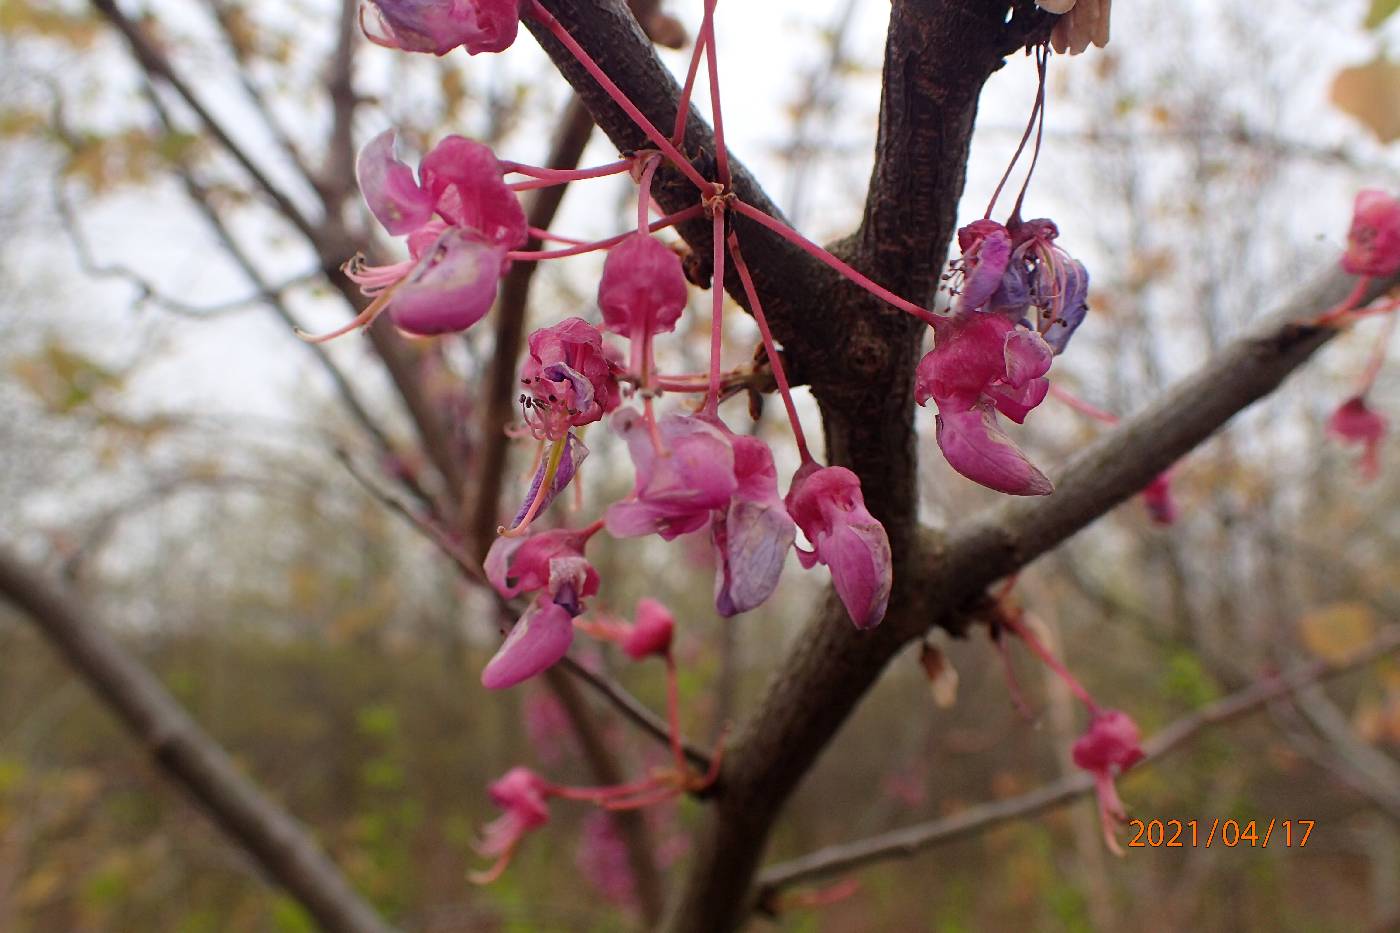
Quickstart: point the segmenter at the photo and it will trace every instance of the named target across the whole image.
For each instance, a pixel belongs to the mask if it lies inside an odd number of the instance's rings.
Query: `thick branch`
[[[911,857],[934,846],[984,831],[998,824],[1033,815],[1094,791],[1093,778],[1086,773],[1077,773],[1017,797],[972,807],[952,816],[914,825],[851,843],[832,846],[768,868],[761,874],[756,903],[772,906],[774,897],[783,889],[837,875],[882,860]],[[1143,744],[1145,756],[1132,773],[1178,750],[1206,728],[1226,722],[1255,711],[1277,699],[1297,693],[1315,682],[1347,673],[1400,650],[1400,629],[1393,629],[1348,660],[1339,664],[1313,663],[1283,676],[1265,679],[1172,722]]]
[[[0,595],[30,617],[39,629],[144,746],[156,765],[202,804],[217,826],[250,853],[272,881],[284,887],[325,929],[385,933],[392,929],[358,895],[304,828],[239,771],[226,752],[183,711],[179,704],[157,680],[81,609],[0,547]]]

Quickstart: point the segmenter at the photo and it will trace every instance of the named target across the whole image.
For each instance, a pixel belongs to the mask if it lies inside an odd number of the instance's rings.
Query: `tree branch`
[[[859,841],[827,847],[810,854],[769,867],[760,875],[756,900],[759,909],[771,912],[777,895],[786,888],[826,878],[882,860],[911,857],[937,845],[981,832],[999,824],[1038,813],[1093,792],[1093,777],[1080,772],[1016,797],[972,807],[955,815],[895,830]],[[1400,628],[1393,628],[1348,660],[1335,664],[1318,662],[1298,668],[1289,674],[1265,679],[1172,722],[1143,744],[1145,756],[1131,773],[1160,760],[1179,749],[1204,730],[1255,711],[1280,698],[1292,695],[1319,681],[1353,671],[1400,649]]]
[[[326,929],[356,933],[389,933],[391,929],[357,893],[302,826],[239,771],[225,751],[187,715],[166,689],[98,624],[41,577],[0,546],[0,595],[26,615],[144,746],[156,765],[200,802],[216,825],[249,853],[273,882],[282,886]]]

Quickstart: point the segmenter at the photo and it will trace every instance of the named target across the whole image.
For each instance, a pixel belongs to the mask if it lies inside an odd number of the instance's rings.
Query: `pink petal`
[[[795,539],[795,525],[781,502],[756,502],[736,498],[724,516],[715,518],[712,528],[717,555],[715,597],[718,614],[727,618],[757,607],[770,597],[778,585],[787,554]]]
[[[829,535],[815,542],[818,554],[830,570],[836,591],[856,627],[862,629],[871,628],[879,624],[885,614],[892,585],[892,560],[889,542],[882,525],[870,517],[869,521],[855,521],[838,527]]]
[[[1017,326],[1006,334],[1004,347],[1005,382],[1013,388],[1020,388],[1030,381],[1044,376],[1049,370],[1053,361],[1053,352],[1050,346],[1040,334]]]
[[[954,303],[958,311],[969,311],[982,307],[999,288],[1011,254],[1011,237],[1004,227],[991,221],[977,221],[959,231],[959,240],[970,239],[971,245],[963,248],[964,278],[961,291]],[[973,231],[968,238],[964,236],[964,231]]]
[[[510,249],[519,248],[527,239],[527,221],[516,194],[504,183],[502,167],[489,147],[464,137],[454,135],[445,137],[424,157],[420,165],[421,184],[433,196],[436,211],[451,224],[474,230],[491,243]]]
[[[608,331],[632,338],[642,334],[672,332],[686,303],[687,285],[678,256],[659,239],[639,232],[628,237],[609,250],[599,288],[598,299]]]
[[[433,197],[418,185],[410,168],[394,156],[395,130],[390,129],[375,137],[361,150],[356,163],[356,174],[361,193],[371,211],[390,234],[405,235],[420,227],[433,218]]]
[[[969,411],[941,414],[937,418],[937,441],[948,462],[955,470],[971,480],[994,490],[1013,495],[1046,495],[1053,491],[1053,485],[1025,456],[1008,436],[997,426],[995,411],[988,407],[980,406]]]
[[[439,237],[395,291],[390,301],[389,314],[395,326],[411,335],[428,336],[465,330],[481,319],[492,308],[498,288],[505,248],[491,244],[473,233],[456,227],[449,227]]]
[[[482,671],[481,683],[488,689],[504,689],[530,678],[557,663],[567,652],[573,638],[573,617],[566,609],[543,596],[538,598],[516,623],[496,654]]]
[[[378,44],[410,51],[444,55],[459,46],[465,46],[470,54],[502,51],[512,44],[518,31],[519,15],[519,0],[369,0],[362,21],[367,37]]]
[[[623,651],[633,660],[639,660],[652,655],[662,655],[669,651],[672,641],[675,622],[669,610],[657,600],[643,597],[638,604],[636,622],[622,644]]]

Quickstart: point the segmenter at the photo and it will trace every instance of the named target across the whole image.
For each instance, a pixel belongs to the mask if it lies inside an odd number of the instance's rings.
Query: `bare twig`
[[[162,771],[199,801],[219,828],[250,853],[272,882],[283,886],[325,929],[357,933],[389,933],[391,929],[355,891],[306,830],[242,773],[223,749],[189,717],[161,683],[119,645],[100,624],[29,567],[0,546],[0,595],[28,617],[94,691],[116,712]]]
[[[982,831],[1011,820],[1033,815],[1094,791],[1092,776],[1081,772],[1016,797],[976,806],[957,814],[850,843],[827,847],[802,857],[770,866],[760,876],[756,903],[761,908],[785,888],[822,879],[883,860],[910,857],[935,846]],[[1400,628],[1392,628],[1346,661],[1334,664],[1316,662],[1299,668],[1287,674],[1266,679],[1174,721],[1142,744],[1145,756],[1133,772],[1178,750],[1204,729],[1233,720],[1322,680],[1353,671],[1400,649]]]

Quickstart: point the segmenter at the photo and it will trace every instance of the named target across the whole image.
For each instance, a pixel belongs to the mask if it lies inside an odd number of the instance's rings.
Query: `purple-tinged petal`
[[[990,489],[1013,495],[1046,495],[1053,491],[1053,485],[1026,457],[996,423],[995,411],[988,406],[980,406],[965,412],[943,413],[937,417],[937,441],[948,463],[960,474]]]
[[[564,447],[550,485],[544,494],[543,500],[534,510],[536,515],[543,513],[553,501],[572,481],[579,467],[589,453],[589,449],[570,432],[563,441]],[[546,477],[550,458],[546,455],[542,458],[523,502],[512,523],[513,527],[519,525],[530,511]]]
[[[1085,318],[1088,310],[1087,301],[1089,276],[1084,265],[1079,260],[1069,259],[1062,266],[1062,281],[1059,296],[1053,306],[1053,315],[1041,325],[1045,339],[1056,355],[1062,353],[1068,342]]]
[[[862,629],[873,628],[882,620],[886,610],[892,584],[892,560],[889,542],[882,525],[870,517],[867,521],[857,520],[838,526],[817,545],[818,552],[830,570],[836,591],[856,627]]]
[[[566,608],[557,604],[545,596],[540,596],[517,622],[496,654],[482,671],[481,683],[488,689],[504,689],[530,678],[557,663],[567,652],[573,638],[573,617]]]
[[[711,511],[726,506],[737,485],[734,473],[734,451],[729,439],[716,425],[696,416],[669,415],[659,421],[658,430],[664,450],[657,451],[644,417],[633,409],[622,409],[612,417],[613,429],[626,439],[636,472],[634,500],[613,504],[605,514],[606,529],[617,538],[656,533],[668,540],[708,525]]]
[[[390,299],[389,313],[394,325],[405,332],[419,336],[428,336],[465,330],[477,322],[492,308],[497,292],[505,249],[487,242],[471,232],[453,226],[443,231],[397,288]]]
[[[712,537],[717,559],[715,589],[716,608],[721,616],[728,617],[753,609],[768,599],[778,584],[788,551],[795,539],[795,525],[777,491],[776,472],[771,451],[759,438],[734,436],[735,474],[738,485],[726,512],[716,515],[712,525]]]
[[[361,150],[356,163],[356,174],[361,193],[369,209],[391,235],[406,235],[423,226],[433,217],[433,197],[418,185],[409,166],[394,157],[396,131],[390,129],[375,137]]]
[[[1006,230],[999,225],[995,225],[980,236],[971,248],[963,252],[964,280],[955,304],[958,311],[970,311],[980,308],[988,302],[1001,285],[1011,254],[1011,239]]]
[[[367,0],[361,11],[361,23],[367,38],[379,45],[409,51],[444,55],[461,45],[471,54],[503,51],[513,43],[518,31],[520,0]]]

